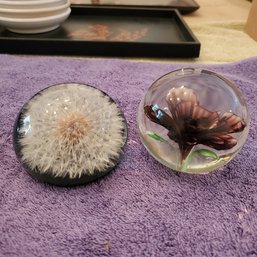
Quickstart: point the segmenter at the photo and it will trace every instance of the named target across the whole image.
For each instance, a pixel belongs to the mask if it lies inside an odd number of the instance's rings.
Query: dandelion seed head
[[[63,140],[67,140],[67,142],[72,144],[79,143],[79,141],[83,139],[84,136],[88,133],[90,129],[90,125],[88,123],[86,119],[82,114],[78,112],[79,113],[68,113],[62,117],[58,120],[57,121],[57,128],[56,130],[57,136],[62,137]]]
[[[78,178],[84,175],[92,175],[96,172],[104,172],[108,169],[114,167],[121,153],[121,150],[125,143],[126,137],[125,133],[126,127],[122,114],[116,104],[106,95],[102,92],[92,87],[79,84],[61,84],[47,88],[35,96],[23,107],[21,120],[25,120],[29,115],[30,127],[29,133],[25,134],[28,124],[22,124],[19,130],[20,135],[18,143],[20,147],[21,159],[31,170],[37,170],[41,173],[50,173],[56,177],[61,177]]]

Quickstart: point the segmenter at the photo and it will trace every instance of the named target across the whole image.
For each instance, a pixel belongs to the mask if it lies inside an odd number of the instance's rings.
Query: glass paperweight
[[[249,128],[249,118],[246,103],[239,91],[233,83],[220,75],[207,70],[186,68],[169,73],[163,76],[153,83],[144,96],[140,104],[138,112],[138,124],[140,136],[144,145],[151,155],[164,165],[174,170],[189,173],[204,174],[221,167],[228,163],[240,150],[246,141]]]
[[[17,117],[14,127],[13,141],[16,154],[18,158],[31,176],[41,181],[56,185],[65,186],[70,186],[84,184],[99,178],[107,174],[115,167],[118,162],[127,139],[127,127],[124,116],[114,101],[102,91],[88,85],[70,83],[72,84],[60,84],[49,87],[41,91],[32,97],[22,108]]]

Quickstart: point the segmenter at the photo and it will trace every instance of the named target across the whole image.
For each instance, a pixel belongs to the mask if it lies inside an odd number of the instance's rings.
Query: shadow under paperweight
[[[39,181],[61,186],[72,186],[84,184],[97,179],[109,173],[118,163],[123,151],[127,137],[127,125],[123,114],[115,102],[105,93],[91,86],[82,84],[71,83],[67,84],[60,84],[51,86],[41,91],[32,97],[22,108],[18,115],[14,126],[13,141],[16,154],[28,173]]]
[[[211,71],[200,69],[185,68],[171,72],[163,76],[154,82],[147,91],[141,101],[138,112],[138,126],[141,140],[148,151],[153,157],[166,166],[174,170],[188,173],[205,174],[221,167],[228,163],[242,148],[247,138],[250,121],[246,103],[241,93],[232,82],[220,75]]]

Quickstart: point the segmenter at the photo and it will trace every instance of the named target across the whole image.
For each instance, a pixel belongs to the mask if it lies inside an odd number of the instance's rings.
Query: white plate
[[[10,9],[0,8],[0,17],[13,18],[37,18],[51,16],[56,15],[61,13],[68,8],[69,8],[70,4],[67,2],[68,3],[58,6],[51,7],[47,8],[29,9]]]
[[[67,3],[67,0],[35,0],[17,1],[13,1],[7,0],[9,1],[1,0],[0,1],[0,8],[16,9],[20,8],[25,9],[31,8],[29,9],[47,8],[55,6],[63,5],[63,4]]]
[[[25,34],[31,34],[47,32],[52,30],[58,28],[59,25],[67,19],[70,14],[71,10],[70,8],[66,8],[68,9],[66,10],[60,14],[52,16],[42,18],[20,19],[1,17],[0,15],[0,24],[4,27],[13,32]]]

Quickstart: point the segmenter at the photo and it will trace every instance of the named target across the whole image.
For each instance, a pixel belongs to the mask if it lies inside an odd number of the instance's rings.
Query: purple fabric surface
[[[207,68],[220,73],[235,82],[246,97],[251,115],[251,128],[246,145],[236,158],[225,167],[208,175],[192,175],[176,173],[161,165],[149,155],[141,143],[137,132],[136,121],[137,107],[144,92],[158,77],[181,66],[188,67],[193,65],[182,65],[166,63],[143,63],[111,59],[71,59],[48,57],[18,57],[7,55],[0,55],[0,123],[0,256],[144,256],[257,256],[257,171],[256,164],[257,142],[257,57],[233,64],[206,66]],[[24,103],[38,91],[50,85],[64,82],[77,82],[89,84],[103,90],[116,100],[124,113],[128,123],[129,135],[123,158],[115,171],[103,179],[86,186],[71,188],[61,188],[35,182],[25,171],[17,160],[12,145],[12,127],[17,113]]]

